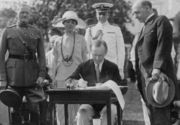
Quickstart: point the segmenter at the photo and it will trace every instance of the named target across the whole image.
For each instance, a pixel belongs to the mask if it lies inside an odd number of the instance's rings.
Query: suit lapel
[[[107,62],[104,58],[104,61],[102,65],[102,69],[101,70],[100,75],[101,77],[103,73],[105,73],[106,68],[107,70],[106,62]]]
[[[104,61],[102,65],[102,68],[100,74],[100,81],[102,81],[102,78],[105,77],[107,72],[105,71],[109,70],[107,68],[107,60],[105,58]]]
[[[142,28],[138,38],[138,42],[137,42],[138,44],[141,40],[143,42],[143,40],[142,40],[144,37],[144,36],[147,32],[148,30],[149,32],[149,26],[147,25],[151,25],[156,17],[156,15],[154,15],[147,20]]]
[[[139,35],[138,40],[139,41],[143,38],[144,34],[143,28],[145,27],[143,26]]]

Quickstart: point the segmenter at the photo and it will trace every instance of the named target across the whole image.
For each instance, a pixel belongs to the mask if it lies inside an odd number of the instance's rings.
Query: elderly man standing
[[[45,74],[45,54],[44,49],[43,38],[39,30],[36,28],[28,24],[29,23],[30,13],[30,7],[26,5],[24,5],[21,9],[18,14],[18,24],[6,28],[3,33],[0,45],[0,85],[1,89],[5,89],[7,87],[17,92],[20,96],[21,97],[25,96],[32,106],[31,111],[32,124],[37,125],[38,123],[38,102],[39,102],[45,99],[44,93],[42,89],[41,88],[44,80]],[[18,117],[21,118],[21,116],[18,116],[19,114],[17,110],[15,110],[19,108],[16,108],[12,113],[12,124],[15,125],[20,125],[23,119],[18,119],[21,121],[17,121]],[[6,52],[9,52],[9,56],[6,62],[5,61],[5,56]]]
[[[149,119],[150,119],[150,123],[148,124],[155,125],[170,125],[171,123],[170,116],[171,104],[168,105],[164,107],[159,108],[154,106],[149,103],[146,94],[146,89],[147,84],[145,81],[150,78],[152,79],[150,80],[158,80],[158,77],[159,79],[161,73],[162,73],[166,74],[169,78],[173,80],[173,81],[176,86],[176,80],[171,56],[172,40],[172,28],[170,23],[166,17],[164,16],[160,16],[156,15],[153,11],[151,2],[150,2],[146,0],[138,0],[133,6],[133,13],[138,20],[143,23],[144,23],[144,25],[140,33],[135,49],[136,63],[136,67],[138,83],[139,90],[142,96],[145,103],[143,105],[146,107]]]
[[[91,46],[93,40],[97,39],[101,39],[105,41],[106,41],[109,50],[106,56],[107,59],[110,60],[116,64],[117,64],[122,78],[124,77],[124,71],[125,53],[125,48],[123,36],[120,28],[116,25],[111,25],[108,21],[109,15],[110,17],[109,12],[110,8],[113,7],[113,4],[109,3],[94,3],[92,7],[96,9],[96,17],[98,21],[99,22],[95,25],[89,27],[86,31],[85,38],[89,47]]]

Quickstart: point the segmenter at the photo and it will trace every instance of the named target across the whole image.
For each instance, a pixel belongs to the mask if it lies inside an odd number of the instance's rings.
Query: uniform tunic
[[[7,80],[8,84],[11,86],[21,87],[25,87],[34,86],[35,83],[38,77],[39,76],[44,77],[45,75],[45,56],[43,40],[42,36],[40,32],[37,28],[34,27],[29,25],[28,27],[20,27],[16,25],[15,25],[5,29],[3,34],[2,37],[0,45],[0,80]],[[6,62],[5,61],[5,55],[7,51],[8,51],[10,55],[15,55],[24,56],[24,54],[27,54],[27,50],[23,44],[22,41],[23,39],[27,45],[30,49],[32,51],[33,55],[37,55],[36,59],[31,59],[27,61],[27,60],[12,58],[8,58]]]
[[[105,58],[112,61],[113,62],[118,65],[119,69],[123,71],[124,67],[125,55],[125,48],[123,36],[121,31],[119,27],[114,25],[109,24],[109,22],[105,22],[104,24],[98,23],[95,25],[91,27],[86,30],[85,38],[87,42],[87,46],[88,44],[89,48],[92,41],[92,39],[96,34],[98,30],[102,30],[103,34],[102,39],[107,43],[108,49],[108,50],[107,54]]]
[[[37,115],[38,111],[38,107],[37,102],[44,101],[45,97],[43,90],[35,88],[36,86],[36,81],[39,76],[44,77],[45,77],[45,56],[43,40],[42,36],[39,30],[36,28],[32,26],[28,25],[25,27],[21,27],[17,25],[13,25],[15,26],[8,27],[4,30],[0,44],[0,81],[6,81],[9,86],[19,93],[21,97],[26,96],[27,100],[31,103],[34,103],[33,107],[31,107],[30,112],[35,114],[33,116]],[[18,124],[20,124],[17,120],[16,122],[16,117],[11,117],[13,121]],[[14,114],[19,112],[15,110],[10,115],[14,116],[16,115]],[[28,46],[26,48],[22,41]],[[7,51],[9,54],[9,56],[6,56]],[[37,122],[37,119],[35,120],[31,122]],[[5,85],[0,85],[1,86],[7,86]],[[6,82],[2,82],[2,83],[6,83]]]

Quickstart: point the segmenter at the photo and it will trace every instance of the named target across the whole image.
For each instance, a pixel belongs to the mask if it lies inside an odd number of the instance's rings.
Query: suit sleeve
[[[39,63],[40,72],[39,73],[40,78],[41,77],[45,77],[46,73],[46,63],[45,52],[44,45],[44,41],[43,37],[41,33],[38,34],[40,34],[39,43],[38,41],[37,51]]]
[[[163,16],[158,19],[160,20],[157,20],[157,39],[158,41],[154,59],[153,66],[154,69],[158,69],[163,70],[163,68],[167,68],[168,67],[166,63],[171,57],[172,40],[172,27],[170,23],[166,17],[164,16]]]
[[[7,50],[7,30],[4,30],[1,38],[0,47],[0,81],[6,81],[7,80],[6,77],[7,77],[6,74],[5,57]]]
[[[124,69],[125,55],[125,46],[123,36],[120,28],[118,26],[116,35],[117,39],[117,51],[118,59],[117,57],[118,61],[118,64],[117,64],[119,68],[119,69],[123,71]]]
[[[80,79],[82,75],[82,71],[83,63],[79,65],[76,69],[68,78],[69,79],[74,79],[79,80]]]
[[[113,80],[114,81],[115,81],[119,86],[122,80],[120,75],[119,72],[118,66],[115,65],[114,69]]]

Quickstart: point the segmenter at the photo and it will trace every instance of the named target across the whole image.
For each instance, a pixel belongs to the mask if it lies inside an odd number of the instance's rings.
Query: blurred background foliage
[[[49,30],[47,29],[52,28],[52,23],[54,19],[61,18],[64,12],[68,10],[72,10],[77,12],[79,17],[82,19],[89,25],[97,23],[97,21],[95,15],[95,11],[92,7],[92,3],[93,4],[97,2],[110,2],[114,4],[114,7],[111,9],[109,22],[113,24],[119,25],[122,31],[124,37],[125,43],[131,43],[133,39],[133,35],[127,30],[126,25],[127,23],[131,23],[131,19],[129,15],[130,9],[132,4],[124,0],[74,0],[34,0],[33,4],[32,11],[33,12],[30,21],[30,23],[38,26],[43,32],[46,37]],[[5,9],[0,11],[0,19],[3,18],[8,18],[6,19],[10,21],[5,21],[5,25],[0,23],[0,28],[2,28],[6,26],[7,25],[11,25],[16,22],[17,18],[15,18],[17,14],[16,13],[16,12],[11,9]]]
[[[0,11],[0,28],[4,28],[7,24],[8,26],[8,23],[13,21],[17,14],[13,9],[9,8],[6,8]]]
[[[110,20],[109,18],[110,23],[119,25],[120,26],[126,43],[131,43],[133,38],[133,35],[126,29],[125,24],[131,22],[131,18],[129,16],[130,9],[131,7],[131,3],[129,3],[124,0],[101,0],[39,0],[34,2],[34,5],[40,14],[46,17],[51,21],[55,18],[57,18],[62,17],[63,13],[68,10],[73,10],[77,12],[79,17],[86,21],[87,24],[95,24],[97,21],[95,15],[95,11],[92,7],[92,3],[93,4],[97,2],[110,2],[114,4],[114,7],[111,9],[110,14]]]

